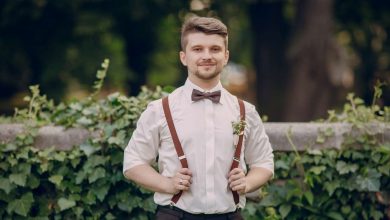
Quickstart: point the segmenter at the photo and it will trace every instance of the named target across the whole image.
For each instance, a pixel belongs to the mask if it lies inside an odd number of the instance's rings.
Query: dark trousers
[[[192,214],[173,206],[174,207],[166,206],[158,206],[156,214],[156,220],[243,220],[243,218],[241,215],[239,210],[238,210],[234,212],[222,214]]]

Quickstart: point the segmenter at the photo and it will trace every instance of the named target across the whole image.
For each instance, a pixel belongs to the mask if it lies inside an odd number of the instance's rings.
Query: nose
[[[206,49],[202,54],[202,59],[207,60],[212,58],[212,54],[209,49]]]

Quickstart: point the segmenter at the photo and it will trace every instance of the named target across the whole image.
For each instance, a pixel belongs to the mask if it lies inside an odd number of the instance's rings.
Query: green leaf
[[[93,156],[89,157],[87,163],[86,163],[84,168],[87,170],[91,169],[92,168],[96,167],[100,165],[104,165],[107,160],[108,159],[104,157],[99,155],[91,155]]]
[[[281,160],[277,160],[275,163],[275,168],[278,169],[280,168],[281,169],[289,170],[290,168],[286,161]]]
[[[35,189],[36,188],[40,185],[40,181],[35,175],[31,174],[30,174],[28,179],[27,180],[27,184],[31,189]]]
[[[260,205],[263,206],[267,207],[270,206],[277,206],[282,203],[281,197],[280,199],[276,194],[268,194],[260,201]]]
[[[106,72],[101,70],[98,70],[96,76],[98,79],[102,79],[105,78],[106,74]]]
[[[12,213],[13,212],[25,217],[26,217],[31,208],[32,205],[34,201],[33,194],[30,192],[25,194],[19,199],[17,199],[10,202],[7,207],[7,211],[8,213]]]
[[[42,163],[41,161],[40,168],[42,173],[46,172],[47,170],[48,172],[49,167],[49,163],[47,161],[43,161]]]
[[[113,220],[117,218],[113,215],[113,214],[109,212],[109,213],[106,214],[105,217],[106,220]]]
[[[354,164],[347,164],[346,162],[342,161],[337,161],[336,165],[336,169],[341,175],[349,173],[354,173],[359,167],[358,165]]]
[[[6,159],[8,160],[8,161],[11,166],[12,167],[17,165],[18,161],[18,160],[12,157]]]
[[[89,183],[92,183],[96,181],[97,179],[104,178],[106,173],[105,169],[101,168],[103,167],[98,167],[98,168],[93,170],[91,175],[88,177]]]
[[[316,142],[320,144],[323,144],[325,141],[325,137],[322,135],[318,135],[320,136],[317,136]]]
[[[61,162],[65,161],[66,157],[66,156],[65,152],[61,151],[60,151],[55,154],[54,155],[54,159]]]
[[[153,198],[149,197],[149,198],[143,200],[141,207],[143,208],[143,210],[151,212],[154,212],[156,210],[157,206],[154,202]]]
[[[314,166],[310,168],[309,171],[310,172],[314,173],[314,174],[318,175],[322,173],[322,171],[326,170],[326,167],[324,166]]]
[[[353,151],[352,154],[352,159],[356,160],[361,159],[363,159],[365,157],[363,153],[357,151]]]
[[[324,187],[328,193],[329,196],[333,196],[332,195],[336,189],[340,187],[340,182],[336,180],[334,181],[329,181],[324,183]]]
[[[335,135],[334,134],[334,132],[332,128],[330,127],[329,127],[324,131],[324,135],[328,137]]]
[[[370,210],[370,215],[374,220],[378,220],[383,219],[384,215],[383,213],[379,211],[374,209],[373,207],[371,211]]]
[[[307,152],[309,155],[315,155],[322,156],[323,154],[321,150],[317,149],[308,149]]]
[[[9,194],[10,192],[13,188],[11,183],[8,179],[4,178],[1,178],[0,176],[0,189],[4,190],[6,194]]]
[[[49,218],[45,216],[41,216],[37,217],[29,217],[29,220],[49,220]]]
[[[84,154],[88,156],[88,157],[98,150],[100,149],[100,148],[93,146],[89,144],[85,143],[86,144],[82,144],[81,143],[80,148],[84,153]]]
[[[369,169],[368,175],[365,177],[359,175],[356,179],[356,183],[360,186],[361,190],[372,192],[376,192],[380,190],[380,178],[381,174],[376,171],[371,169],[370,171]]]
[[[74,102],[70,104],[69,107],[70,108],[77,111],[81,111],[83,107],[81,103],[77,102]]]
[[[389,176],[390,174],[390,163],[385,164],[387,165],[380,166],[378,167],[378,171],[387,176]]]
[[[142,201],[140,197],[134,197],[136,198],[129,199],[122,201],[118,202],[118,204],[117,204],[119,209],[127,212],[131,212],[134,208],[138,207],[138,206]]]
[[[68,199],[62,197],[62,199],[61,197],[58,201],[58,204],[60,208],[61,211],[74,207],[76,204],[76,202],[74,200]]]
[[[254,203],[247,203],[245,207],[245,211],[246,211],[251,215],[255,215],[257,209],[256,208],[254,205]]]
[[[51,182],[57,185],[58,186],[60,185],[63,179],[63,176],[61,175],[54,175],[50,177],[49,180]]]
[[[84,170],[80,170],[82,171],[79,171],[76,175],[75,183],[78,184],[79,184],[84,180],[86,176],[86,172]]]
[[[23,186],[23,188],[26,184],[27,175],[25,174],[11,174],[9,177],[11,183],[15,183],[16,185]]]
[[[122,164],[123,160],[123,151],[117,151],[113,153],[112,152],[111,159],[111,165]]]
[[[96,196],[100,201],[103,201],[107,194],[109,189],[110,189],[110,185],[105,185],[107,186],[97,187],[92,189],[92,190]]]
[[[0,169],[1,169],[5,171],[7,171],[9,168],[9,164],[5,162],[0,162]]]
[[[341,207],[341,212],[345,215],[349,214],[351,211],[351,206],[347,205],[345,205]]]
[[[314,197],[311,191],[305,191],[304,194],[304,196],[310,205],[314,205],[313,204]]]
[[[119,146],[123,145],[124,143],[124,142],[123,138],[115,136],[114,137],[110,137],[108,140],[108,143],[111,144],[115,144]]]
[[[17,149],[17,145],[11,142],[11,143],[6,144],[4,148],[1,149],[2,152],[8,152],[15,151]]]
[[[87,195],[82,197],[82,201],[87,204],[91,205],[96,204],[96,197],[94,193],[93,193],[91,189],[90,191],[88,191]]]
[[[339,213],[337,212],[330,212],[326,215],[330,218],[336,220],[344,220],[343,216]]]
[[[77,122],[78,124],[86,126],[90,125],[94,122],[92,120],[87,118],[84,116],[82,117],[77,120]]]
[[[76,168],[79,163],[80,163],[81,159],[80,158],[76,158],[71,160],[71,164],[73,168]]]
[[[291,206],[290,204],[284,204],[279,207],[279,211],[281,215],[281,216],[283,219],[287,217],[290,212],[292,207]]]
[[[31,164],[25,163],[19,163],[18,165],[18,169],[20,173],[26,174],[30,174],[31,172]]]

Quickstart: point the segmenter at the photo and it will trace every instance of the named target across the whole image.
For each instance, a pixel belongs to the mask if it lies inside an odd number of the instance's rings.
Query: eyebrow
[[[202,47],[212,47],[210,48],[214,47],[223,48],[223,46],[214,44],[215,45],[206,46],[198,44],[192,46],[189,48]]]

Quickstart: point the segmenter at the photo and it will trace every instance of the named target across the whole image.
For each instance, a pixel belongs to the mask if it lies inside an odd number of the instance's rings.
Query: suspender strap
[[[233,161],[231,166],[230,171],[238,167],[240,160],[241,151],[242,147],[243,139],[243,133],[244,127],[243,127],[240,133],[238,143],[234,154]],[[240,120],[245,120],[245,107],[244,102],[240,99],[238,99],[238,101],[240,109]],[[239,203],[239,196],[237,192],[238,191],[232,191],[234,201],[236,205],[236,207]]]
[[[170,109],[169,107],[168,96],[162,99],[163,108],[172,139],[174,144],[175,149],[178,156],[181,164],[183,168],[188,168],[188,165],[186,157],[185,157],[183,149],[178,137],[173,121]],[[180,191],[180,192],[174,195],[171,200],[171,203],[176,204],[183,192],[184,191]]]
[[[169,105],[168,101],[168,97],[166,97],[162,99],[164,113],[166,118],[169,129],[171,134],[175,149],[180,160],[180,162],[183,168],[188,168],[188,164],[186,158],[184,154],[183,149],[178,137],[173,121]]]
[[[168,96],[162,99],[162,103],[164,112],[171,135],[174,145],[176,151],[179,158],[181,164],[183,168],[188,168],[188,164],[181,144],[178,137],[173,121],[169,105]],[[238,167],[240,159],[241,152],[243,140],[243,132],[241,132],[236,149],[234,155],[233,160],[230,171]],[[238,99],[240,110],[240,119],[245,121],[245,107],[244,102],[240,99]],[[171,204],[176,204],[184,191],[180,191],[179,193],[173,196],[171,200]],[[236,191],[232,191],[233,196],[235,204],[238,205],[239,201],[239,196]]]

